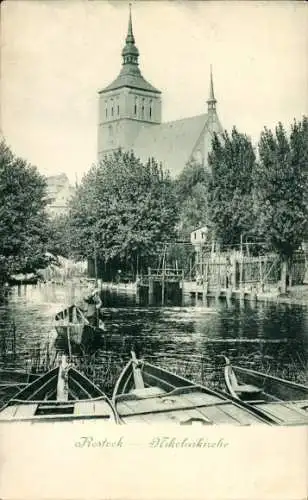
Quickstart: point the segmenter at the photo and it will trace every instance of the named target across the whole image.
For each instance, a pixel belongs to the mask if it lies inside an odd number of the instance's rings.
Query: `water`
[[[308,383],[308,307],[304,306],[269,303],[256,303],[220,300],[209,300],[206,305],[187,297],[181,305],[166,304],[163,308],[160,304],[152,305],[138,303],[134,295],[106,292],[103,292],[103,311],[106,333],[91,355],[91,370],[83,370],[110,391],[115,380],[128,357],[132,347],[144,358],[199,381],[214,385],[220,385],[223,361],[220,355],[226,355],[236,364],[249,367],[304,383]],[[13,288],[8,303],[0,305],[0,338],[9,339],[14,321],[16,330],[16,348],[18,353],[28,353],[32,348],[49,344],[61,348],[53,326],[53,317],[62,308],[79,298],[86,292],[84,287],[67,283],[66,285],[31,285]],[[2,341],[1,364],[20,365],[23,358],[20,354],[15,358],[4,353]],[[9,351],[8,341],[5,350]]]

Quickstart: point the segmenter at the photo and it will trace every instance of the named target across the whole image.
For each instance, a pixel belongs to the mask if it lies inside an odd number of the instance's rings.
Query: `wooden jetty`
[[[148,267],[148,274],[137,279],[137,294],[139,295],[145,291],[148,295],[149,303],[153,303],[154,298],[160,298],[163,305],[166,299],[170,295],[177,295],[182,296],[183,291],[184,271],[180,269],[165,267],[155,269]]]

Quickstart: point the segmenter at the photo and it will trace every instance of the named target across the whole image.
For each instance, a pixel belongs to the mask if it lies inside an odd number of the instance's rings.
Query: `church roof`
[[[117,78],[109,85],[105,88],[99,91],[99,93],[103,93],[125,87],[141,90],[149,91],[158,94],[162,93],[153,86],[142,76],[140,72],[137,74],[125,72],[121,71]]]
[[[208,114],[203,114],[191,117],[164,123],[154,126],[141,128],[133,147],[135,153],[144,163],[152,155],[158,162],[162,162],[163,166],[169,170],[172,176],[178,175],[189,160],[195,146],[207,123]]]

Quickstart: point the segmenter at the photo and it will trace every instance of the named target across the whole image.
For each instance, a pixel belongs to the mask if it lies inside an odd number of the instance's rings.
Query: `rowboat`
[[[91,324],[89,320],[78,306],[74,305],[71,305],[55,315],[55,328],[59,336],[67,338],[68,343],[72,342],[79,345],[91,342],[93,340],[97,333],[102,334],[104,330],[101,326],[98,328]]]
[[[266,416],[270,417],[276,424],[285,425],[301,425],[308,424],[308,387],[303,385],[299,384],[273,376],[249,369],[231,365],[230,360],[225,357],[224,377],[228,393],[235,399],[242,401],[259,410]]]
[[[0,368],[0,404],[9,400],[22,389],[31,382],[38,378],[38,375],[37,375],[25,370],[9,368]]]
[[[66,361],[66,357],[63,356],[59,366],[46,373],[33,382],[29,384],[14,396],[0,411],[0,422],[10,422],[23,421],[38,422],[71,421],[93,419],[100,419],[116,423],[118,419],[111,402],[101,389],[94,384],[86,377],[78,371]]]
[[[266,424],[271,424],[271,420],[261,415],[246,405],[223,394],[201,385],[195,384],[191,381],[154,365],[138,359],[133,351],[132,356],[119,376],[114,389],[112,401],[121,423],[145,423],[149,424],[164,423],[175,423],[183,425],[190,425],[194,423],[207,424],[221,424],[248,425],[261,423]]]

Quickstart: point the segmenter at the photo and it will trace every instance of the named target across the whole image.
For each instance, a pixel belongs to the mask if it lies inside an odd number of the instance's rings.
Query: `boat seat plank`
[[[82,402],[77,401],[74,406],[74,414],[79,416],[84,415],[93,414],[95,411],[95,406],[93,401],[87,402],[82,401]]]
[[[75,402],[75,408],[74,415],[78,416],[95,415],[103,415],[107,416],[109,415],[111,410],[109,405],[106,401],[102,400],[102,401],[80,401]]]
[[[146,387],[144,388],[138,389],[134,389],[130,391],[130,394],[134,395],[138,398],[146,398],[158,396],[165,394],[166,394],[164,390],[158,387]]]
[[[247,384],[241,384],[239,385],[234,388],[235,392],[241,394],[241,393],[254,394],[258,394],[262,393],[262,389],[256,386]]]
[[[197,403],[192,402],[187,399],[187,394],[181,395],[160,397],[145,399],[130,400],[118,402],[117,409],[121,415],[122,413],[122,408],[125,412],[134,413],[138,413],[156,411],[173,410],[187,408],[187,406],[192,407]],[[198,403],[200,405],[207,402],[207,400],[203,401],[199,398]]]
[[[205,392],[199,391],[196,391],[192,392],[180,394],[178,395],[185,399],[193,404],[193,405],[202,403],[211,404],[215,404],[220,403],[222,402],[221,398],[215,395],[209,394]]]
[[[223,401],[217,397],[209,394],[200,392],[201,393],[184,394],[160,397],[155,398],[131,400],[122,400],[117,402],[116,407],[120,416],[126,416],[136,414],[141,414],[155,412],[165,413],[166,414],[173,411],[186,410],[193,410],[209,406],[211,407],[224,406],[228,403],[224,400]],[[199,418],[201,415],[199,412]]]
[[[128,415],[123,416],[124,421],[131,423],[133,422],[138,423],[145,423],[149,424],[160,423],[177,423],[179,424],[184,423],[192,419],[200,419],[204,418],[197,409],[193,409],[191,410],[177,410],[165,412],[152,413],[148,413],[139,415],[134,414]],[[212,424],[212,422],[210,421],[207,423]]]

